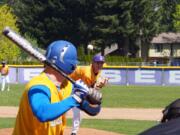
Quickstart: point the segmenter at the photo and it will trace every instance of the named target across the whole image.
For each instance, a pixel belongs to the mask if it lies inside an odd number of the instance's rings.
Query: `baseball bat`
[[[3,34],[12,41],[19,47],[32,56],[36,59],[40,61],[40,62],[45,64],[51,67],[57,71],[68,80],[73,84],[76,85],[75,81],[71,78],[59,68],[54,64],[46,59],[46,57],[41,53],[32,47],[31,43],[29,42],[24,38],[8,27],[5,27],[3,31]],[[92,90],[94,89],[90,89],[88,95],[94,97],[94,93],[98,93],[99,92]],[[102,96],[102,95],[101,93],[99,97],[95,97],[95,100],[99,102],[101,100]]]
[[[53,68],[60,73],[67,79],[72,83],[75,84],[75,81],[66,74],[55,65],[46,59],[46,57],[38,51],[32,47],[31,43],[29,42],[24,38],[8,27],[5,27],[3,31],[3,34],[7,37],[12,41],[19,47],[32,56],[36,59],[40,61],[42,63],[44,63],[48,65]]]

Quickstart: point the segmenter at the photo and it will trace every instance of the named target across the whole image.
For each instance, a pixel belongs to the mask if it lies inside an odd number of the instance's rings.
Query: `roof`
[[[117,50],[118,48],[118,44],[116,43],[112,44],[111,45],[106,47],[104,50],[104,54],[106,57],[106,55],[111,53]],[[101,55],[101,51],[100,53],[97,54]]]
[[[151,43],[157,44],[162,43],[160,44],[167,43],[180,43],[180,33],[174,33],[170,32],[168,33],[162,33],[152,39]]]

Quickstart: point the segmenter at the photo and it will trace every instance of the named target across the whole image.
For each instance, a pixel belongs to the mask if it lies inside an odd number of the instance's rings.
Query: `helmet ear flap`
[[[73,72],[76,68],[76,65],[73,65],[72,63],[71,69]]]

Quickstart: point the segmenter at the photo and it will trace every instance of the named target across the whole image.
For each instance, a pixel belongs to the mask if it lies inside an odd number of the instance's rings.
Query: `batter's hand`
[[[75,82],[73,90],[73,95],[72,95],[75,99],[77,101],[80,103],[83,101],[81,100],[84,100],[89,93],[89,89],[85,83],[81,80],[79,80]]]
[[[91,88],[89,90],[89,95],[87,95],[86,99],[89,103],[93,105],[97,104],[101,104],[102,98],[102,93],[98,90]]]
[[[99,77],[97,81],[94,86],[94,88],[98,90],[105,86],[106,85],[107,85],[109,79],[105,77]]]

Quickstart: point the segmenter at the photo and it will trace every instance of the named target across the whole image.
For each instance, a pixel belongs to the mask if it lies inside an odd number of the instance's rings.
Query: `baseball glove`
[[[98,90],[105,86],[105,84],[106,86],[108,82],[108,78],[104,77],[99,77],[96,82],[94,86],[94,88]]]

